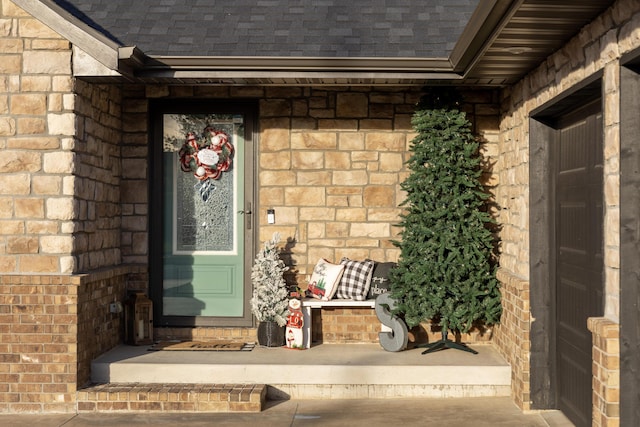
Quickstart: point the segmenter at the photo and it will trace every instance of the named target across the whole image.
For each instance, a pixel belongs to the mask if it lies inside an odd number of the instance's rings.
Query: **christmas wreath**
[[[181,169],[185,172],[192,172],[196,178],[202,181],[209,179],[219,179],[224,172],[230,169],[234,152],[234,147],[229,141],[229,136],[224,132],[208,126],[204,129],[200,141],[197,140],[196,136],[193,132],[189,132],[185,141],[179,152]]]

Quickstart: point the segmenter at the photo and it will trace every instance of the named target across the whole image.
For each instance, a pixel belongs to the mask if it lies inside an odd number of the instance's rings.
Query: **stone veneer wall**
[[[0,273],[68,274],[93,270],[120,264],[120,164],[121,120],[120,91],[117,86],[92,85],[74,80],[71,75],[71,49],[69,43],[7,0],[3,0],[0,15],[0,118],[0,223]]]
[[[0,132],[0,222],[2,233],[0,237],[0,273],[72,273],[75,263],[72,257],[74,225],[72,221],[74,212],[73,185],[70,181],[73,168],[74,102],[71,72],[71,52],[69,43],[7,0],[2,0],[0,15]]]
[[[260,215],[260,240],[266,240],[275,230],[296,241],[291,250],[291,259],[300,283],[305,284],[319,258],[337,262],[343,257],[354,259],[370,258],[379,261],[395,261],[400,251],[390,243],[399,233],[394,225],[399,219],[399,203],[405,198],[399,186],[406,176],[404,164],[409,155],[408,150],[413,134],[410,121],[420,94],[412,88],[320,88],[290,89],[266,92],[267,99],[261,102],[259,179],[260,187],[260,213],[271,207],[276,211],[277,225],[267,225],[265,215]],[[468,95],[467,113],[487,142],[491,142],[491,131],[497,130],[497,109],[491,92],[473,92]],[[491,144],[487,143],[485,155],[491,157]]]
[[[122,262],[126,264],[148,264],[148,258],[148,180],[148,150],[147,119],[148,105],[144,86],[124,86],[122,96],[122,107],[121,182],[120,189],[121,229],[121,238],[120,242]],[[135,289],[146,290],[148,286],[148,277],[143,277]]]
[[[391,261],[397,258],[398,250],[388,241],[397,234],[392,225],[400,213],[398,206],[403,197],[398,186],[405,173],[403,162],[407,159],[407,151],[411,137],[410,119],[414,104],[419,98],[419,92],[404,89],[348,88],[340,89],[307,88],[291,89],[271,94],[261,103],[259,180],[260,186],[260,212],[274,207],[278,224],[269,226],[260,214],[260,240],[264,242],[275,230],[296,242],[291,249],[291,259],[299,277],[298,282],[304,285],[318,259],[323,258],[338,263],[342,257]]]
[[[121,90],[119,86],[99,85],[76,80],[75,85],[75,117],[76,131],[70,159],[73,163],[72,176],[64,178],[65,194],[73,195],[73,210],[67,213],[73,220],[73,224],[63,224],[70,228],[62,230],[73,234],[73,258],[76,264],[73,272],[86,272],[121,264],[121,166]]]
[[[603,70],[604,118],[604,197],[605,209],[604,224],[605,306],[605,317],[618,328],[619,308],[619,79],[620,56],[640,46],[640,15],[635,0],[620,0],[593,22],[582,29],[580,33],[517,84],[503,91],[502,116],[497,170],[501,184],[497,191],[497,203],[510,209],[501,211],[499,218],[502,228],[501,280],[508,305],[504,324],[496,329],[496,340],[505,358],[509,361],[516,377],[512,383],[514,398],[524,410],[530,408],[528,384],[530,371],[529,360],[523,352],[520,340],[516,333],[524,330],[531,321],[527,305],[518,306],[529,294],[529,236],[532,231],[529,227],[529,117],[531,111],[599,71]],[[615,416],[610,424],[615,425]]]

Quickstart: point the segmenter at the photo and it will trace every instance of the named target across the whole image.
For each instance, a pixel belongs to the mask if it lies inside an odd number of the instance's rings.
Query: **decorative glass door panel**
[[[163,121],[163,251],[162,315],[186,317],[242,317],[245,297],[243,265],[244,243],[242,214],[244,195],[244,146],[243,141],[244,123],[242,115],[202,114],[163,114]]]

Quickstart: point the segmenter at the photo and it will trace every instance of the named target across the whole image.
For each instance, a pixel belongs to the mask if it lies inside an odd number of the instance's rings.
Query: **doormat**
[[[212,341],[208,342],[196,341],[184,341],[180,342],[170,341],[163,341],[155,344],[148,349],[151,351],[250,351],[255,347],[254,343],[231,342],[227,341]]]

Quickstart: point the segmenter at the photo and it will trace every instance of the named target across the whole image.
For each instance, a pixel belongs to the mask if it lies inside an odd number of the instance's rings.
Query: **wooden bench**
[[[325,307],[354,307],[358,308],[362,307],[375,309],[375,299],[371,299],[362,301],[358,301],[347,299],[333,299],[328,301],[312,298],[302,298],[303,324],[303,339],[305,348],[311,348],[312,324],[312,309],[317,309]],[[382,324],[382,331],[390,331],[391,329]]]

